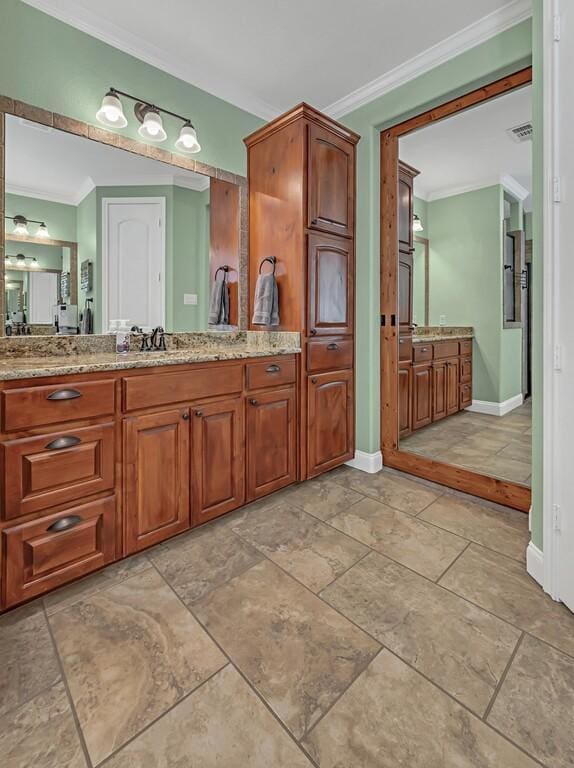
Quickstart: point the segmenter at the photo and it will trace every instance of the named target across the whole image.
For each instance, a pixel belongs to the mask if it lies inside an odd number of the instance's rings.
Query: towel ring
[[[259,268],[259,274],[261,274],[261,270],[264,263],[267,262],[273,265],[273,271],[272,273],[274,276],[276,267],[277,259],[275,256],[265,257],[260,263]]]
[[[223,271],[226,275],[228,273],[230,269],[229,265],[222,265],[217,269],[215,273],[214,280],[215,281],[217,280],[217,276],[219,272],[219,271]],[[225,280],[225,275],[224,278]]]

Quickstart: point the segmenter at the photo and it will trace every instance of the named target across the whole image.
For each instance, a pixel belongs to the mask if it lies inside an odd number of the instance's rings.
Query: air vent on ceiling
[[[531,122],[526,122],[509,129],[506,132],[514,142],[519,143],[532,140],[533,134],[533,127]]]

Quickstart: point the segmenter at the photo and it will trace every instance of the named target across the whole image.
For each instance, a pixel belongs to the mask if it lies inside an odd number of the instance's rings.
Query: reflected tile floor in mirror
[[[532,401],[528,400],[521,406],[502,417],[463,411],[416,431],[400,440],[400,449],[501,479],[519,483],[530,487],[532,467],[531,452],[532,430]]]
[[[322,477],[288,489],[131,558],[0,617],[1,756],[3,768],[142,768],[310,768],[531,768],[566,768],[574,763],[574,733],[570,725],[574,702],[574,615],[551,600],[525,572],[528,516],[387,470],[370,476],[345,466]]]

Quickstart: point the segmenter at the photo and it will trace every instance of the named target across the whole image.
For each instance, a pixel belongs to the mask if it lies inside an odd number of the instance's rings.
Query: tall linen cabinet
[[[300,332],[302,340],[301,373],[300,378],[299,479],[314,477],[354,457],[355,413],[354,384],[355,352],[354,336],[355,302],[355,150],[359,136],[306,104],[301,104],[244,139],[248,150],[249,218],[249,304],[252,317],[256,282],[260,271],[270,271],[274,265],[264,260],[274,256],[279,295],[280,325],[268,329]],[[250,316],[250,328],[263,329],[261,325],[252,325]]]

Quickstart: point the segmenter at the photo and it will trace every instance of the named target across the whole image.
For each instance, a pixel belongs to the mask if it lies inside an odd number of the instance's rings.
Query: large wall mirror
[[[0,332],[7,334],[106,333],[120,323],[146,330],[160,325],[170,333],[246,328],[242,285],[246,283],[245,235],[241,225],[246,200],[244,179],[189,161],[189,167],[201,166],[202,173],[148,156],[148,145],[131,142],[131,151],[13,114],[5,114],[4,241],[4,290],[0,299],[4,321]],[[75,123],[79,133],[89,133],[87,124]]]
[[[382,377],[391,381],[396,396],[383,398],[385,409],[382,426],[387,463],[468,491],[527,510],[530,502],[532,413],[531,361],[532,323],[532,97],[529,71],[525,71],[388,131],[382,142],[383,189],[396,188],[395,199],[383,195],[383,257],[396,271],[396,297],[390,296],[387,285],[382,281],[382,306],[396,307],[396,322],[383,331]],[[394,213],[396,218],[392,229],[387,223]]]

